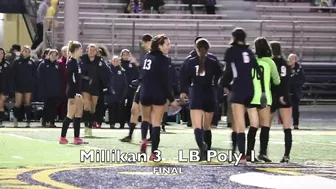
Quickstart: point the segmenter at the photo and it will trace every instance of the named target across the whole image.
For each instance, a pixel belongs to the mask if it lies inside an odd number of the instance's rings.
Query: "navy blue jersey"
[[[182,86],[182,88],[187,88],[191,87],[194,88],[198,88],[202,90],[209,90],[213,88],[213,87],[217,87],[218,80],[222,73],[220,66],[216,60],[216,59],[212,58],[208,56],[206,57],[204,67],[205,72],[200,74],[199,71],[199,57],[197,56],[192,58],[191,58],[188,63],[187,72],[182,74],[186,74],[186,75],[182,77],[186,79],[183,83],[187,85],[188,86]]]
[[[280,85],[272,88],[275,89],[271,92],[276,93],[277,96],[284,96],[288,97],[290,94],[290,85],[291,69],[289,65],[287,64],[286,60],[281,57],[274,57],[273,60],[275,63],[277,67],[279,75],[280,75]]]
[[[11,78],[10,79],[11,72],[10,67],[10,63],[6,61],[5,62],[4,58],[0,64],[0,93],[7,95],[9,94],[10,87],[11,83],[10,84]]]
[[[105,96],[105,102],[109,104],[110,103],[118,102],[119,103],[125,100],[127,93],[128,88],[127,77],[124,69],[120,66],[114,66],[112,65],[110,66],[112,75],[111,74],[110,83],[110,90],[111,92],[113,88],[113,93],[109,93],[106,95]]]
[[[234,45],[227,49],[224,60],[226,64],[224,70],[223,76],[220,82],[220,85],[229,89],[237,94],[244,94],[248,96],[253,95],[254,91],[253,81],[253,77],[252,73],[254,69],[258,67],[258,65],[254,53],[246,46],[238,45]]]
[[[167,99],[171,102],[175,101],[174,100],[169,87],[169,76],[168,72],[170,64],[170,59],[166,56],[160,52],[153,52],[147,53],[144,57],[144,62],[142,63],[141,80],[141,91],[140,89],[141,96],[148,96],[153,98],[162,99]]]
[[[24,59],[21,55],[21,57],[15,60],[14,61],[12,65],[12,71],[14,79],[14,87],[16,92],[33,92],[35,84],[36,78],[36,74],[37,70],[36,65],[33,60],[29,57]]]
[[[132,83],[132,81],[139,79],[139,72],[138,68],[134,64],[129,61],[127,61],[121,60],[121,65],[123,69],[124,67],[125,72],[127,77],[128,83]]]
[[[195,57],[198,56],[196,50],[192,50],[186,58],[183,63],[181,67],[180,74],[180,87],[181,93],[188,93],[189,89],[188,86],[189,85],[183,82],[187,81],[187,78],[184,77],[188,75],[187,73],[188,71],[188,63],[190,59]],[[220,64],[218,59],[214,54],[210,53],[208,53],[207,57],[214,59],[218,64]],[[182,87],[183,86],[185,87]]]
[[[82,76],[83,78],[83,88],[85,91],[86,92],[90,92],[89,88],[92,86],[96,88],[100,85],[100,83],[98,71],[98,65],[100,61],[100,57],[96,56],[95,56],[93,60],[91,61],[87,53],[81,57],[81,60],[83,64]]]
[[[67,81],[68,79],[67,86],[67,95],[69,98],[73,98],[77,95],[75,94],[80,94],[82,91],[82,68],[80,63],[76,59],[72,58],[68,60],[67,65]]]

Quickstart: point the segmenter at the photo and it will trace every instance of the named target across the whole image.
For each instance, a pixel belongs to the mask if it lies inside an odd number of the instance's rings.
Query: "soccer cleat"
[[[84,134],[86,137],[91,137],[92,135],[92,128],[85,127]]]
[[[273,161],[271,160],[265,155],[260,154],[259,156],[258,154],[258,159],[261,161],[263,161],[267,163],[271,163]]]
[[[294,129],[297,130],[299,130],[299,126],[298,125],[294,125]]]
[[[243,156],[242,156],[239,162],[239,164],[244,165],[248,164],[247,163],[247,159],[245,155]]]
[[[157,157],[155,153],[151,153],[149,160],[152,161],[153,161],[157,159]]]
[[[74,138],[74,143],[75,145],[79,145],[84,143],[82,139],[80,138]]]
[[[102,124],[100,123],[96,123],[96,128],[101,128]]]
[[[255,163],[256,161],[256,163],[261,162],[255,157],[253,161],[252,162],[252,157],[249,155],[246,156],[246,161],[249,162]]]
[[[92,122],[92,127],[93,127],[97,128],[97,122]]]
[[[119,140],[122,142],[131,142],[132,138],[129,136],[127,136],[121,139]]]
[[[59,144],[68,144],[68,140],[64,137],[60,137]]]
[[[290,158],[287,156],[283,156],[282,161],[281,159],[280,163],[289,163]]]
[[[165,127],[165,125],[162,125],[162,131],[165,132],[166,132]]]
[[[15,117],[13,120],[13,122],[14,128],[18,128],[18,121]]]
[[[142,139],[141,148],[141,153],[146,153],[147,145],[147,141],[145,138],[143,141]]]

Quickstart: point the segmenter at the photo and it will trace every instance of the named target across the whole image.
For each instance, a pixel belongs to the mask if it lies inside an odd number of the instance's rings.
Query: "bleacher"
[[[96,43],[107,46],[114,54],[118,54],[123,48],[127,48],[136,54],[140,51],[140,36],[145,33],[157,34],[164,33],[170,37],[171,43],[170,55],[174,64],[180,64],[193,48],[193,41],[196,36],[205,36],[211,43],[211,52],[215,53],[222,61],[225,50],[229,45],[232,29],[238,26],[243,27],[248,31],[248,41],[252,44],[256,37],[263,36],[270,40],[277,40],[282,42],[285,54],[294,53],[298,54],[307,72],[307,82],[305,90],[307,98],[331,97],[323,88],[320,83],[329,83],[324,86],[328,89],[332,89],[334,80],[327,79],[334,76],[323,74],[310,74],[313,68],[319,73],[325,73],[313,65],[323,68],[326,63],[336,61],[336,15],[333,11],[325,12],[319,12],[319,7],[311,7],[309,3],[283,3],[249,2],[241,0],[217,1],[217,15],[205,15],[204,5],[194,5],[195,14],[191,15],[188,9],[188,5],[181,4],[179,0],[165,0],[165,14],[161,14],[151,11],[146,14],[123,14],[126,4],[107,0],[80,0],[79,25],[80,30],[79,39],[83,44]],[[54,37],[51,41],[53,46],[61,47],[63,45],[64,29],[64,1],[60,1],[60,7],[57,18],[58,26],[54,33]],[[317,80],[310,81],[309,77]],[[317,94],[311,91],[319,91]]]

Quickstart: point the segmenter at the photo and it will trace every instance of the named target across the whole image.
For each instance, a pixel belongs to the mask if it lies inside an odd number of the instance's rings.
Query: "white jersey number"
[[[285,66],[281,66],[281,71],[280,75],[281,77],[285,77],[287,74],[287,70]]]
[[[243,62],[246,63],[250,63],[250,58],[248,53],[247,52],[243,52],[242,54],[243,58]]]
[[[205,76],[205,71],[204,71],[201,73],[199,73],[199,65],[197,65],[195,66],[196,70],[196,76]]]
[[[151,66],[152,60],[148,59],[146,59],[144,63],[143,69],[146,70],[150,70],[151,68]]]

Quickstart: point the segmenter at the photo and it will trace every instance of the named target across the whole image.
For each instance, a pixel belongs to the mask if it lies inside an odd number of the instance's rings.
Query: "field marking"
[[[11,136],[23,139],[35,141],[46,143],[50,143],[57,144],[59,143],[55,141],[56,142],[45,140],[37,139],[29,137],[23,136],[24,135],[10,134],[0,133],[0,134],[4,135]],[[104,148],[93,147],[95,146],[90,146],[83,144],[84,145],[79,145],[69,144],[75,146],[88,148],[91,149],[102,149]],[[60,143],[59,145],[61,145]],[[64,146],[66,146],[65,144]]]
[[[25,159],[23,157],[19,156],[12,156],[12,158],[17,159]]]

